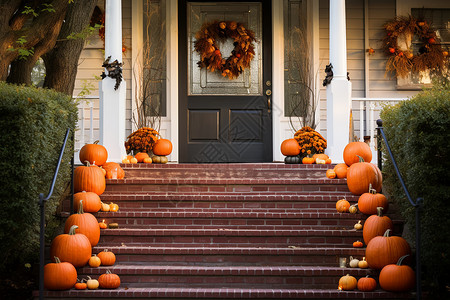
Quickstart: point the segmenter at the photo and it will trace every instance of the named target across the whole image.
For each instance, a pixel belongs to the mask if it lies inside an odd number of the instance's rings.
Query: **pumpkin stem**
[[[390,237],[390,235],[391,229],[387,229],[384,234],[383,237]]]
[[[83,205],[83,200],[79,200],[79,205],[78,214],[84,214]]]
[[[87,167],[90,167],[91,165],[89,161],[87,159],[85,162]]]
[[[99,140],[97,140],[92,144],[98,144],[99,142]]]
[[[377,207],[377,215],[378,217],[382,217],[382,213],[384,209],[383,207]]]
[[[74,235],[76,234],[75,230],[79,228],[77,225],[72,225],[70,229],[68,234],[70,235]]]
[[[365,162],[363,157],[362,157],[358,155],[356,156],[360,159],[359,160],[360,163]]]
[[[396,265],[401,266],[404,259],[408,256],[410,255],[408,254],[406,255],[405,255],[399,258],[399,259]]]
[[[60,259],[58,257],[54,256],[55,262],[55,263],[59,264],[57,263],[61,263]]]
[[[375,189],[374,190],[371,183],[369,183],[369,193],[372,194],[376,194],[377,192]]]

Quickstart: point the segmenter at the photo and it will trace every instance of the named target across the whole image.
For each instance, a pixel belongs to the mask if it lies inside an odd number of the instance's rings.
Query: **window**
[[[143,69],[141,81],[140,93],[143,103],[142,107],[144,116],[151,117],[159,117],[166,116],[166,38],[165,21],[166,9],[164,0],[144,0],[144,20],[143,24],[144,28],[143,65]]]

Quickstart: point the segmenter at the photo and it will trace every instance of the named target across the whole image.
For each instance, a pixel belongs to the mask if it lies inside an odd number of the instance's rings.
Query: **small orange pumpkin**
[[[284,156],[295,156],[299,154],[300,154],[300,147],[297,141],[293,138],[289,139],[287,139],[283,141],[280,148],[281,152]]]
[[[350,203],[345,199],[341,199],[336,202],[336,209],[337,211],[342,213],[347,212],[349,211]]]
[[[366,292],[374,291],[376,289],[377,285],[376,280],[373,278],[369,277],[369,275],[365,276],[367,277],[363,277],[358,280],[357,285],[358,290]]]
[[[75,289],[79,290],[83,290],[87,289],[87,285],[84,278],[80,281],[77,279],[77,282],[74,287],[75,287]]]
[[[328,159],[329,159],[328,155],[321,153],[319,154],[314,154],[313,156],[314,160],[318,159],[326,161]]]
[[[310,157],[305,157],[302,159],[302,163],[305,164],[314,164],[315,160],[314,158]]]
[[[110,266],[115,264],[116,258],[115,254],[107,249],[106,249],[96,255],[100,258],[102,265],[106,266]]]
[[[100,288],[111,289],[115,289],[119,287],[121,282],[120,279],[120,277],[116,274],[111,273],[110,269],[109,271],[108,269],[105,274],[100,275],[99,279],[98,280]]]
[[[353,290],[355,289],[357,285],[357,281],[356,278],[348,274],[346,275],[341,277],[339,281],[339,285],[342,289],[343,290]]]
[[[140,152],[136,154],[135,157],[137,159],[138,163],[141,163],[145,160],[144,159],[149,157],[150,156],[146,153],[144,152]]]
[[[326,177],[331,179],[336,178],[336,174],[334,170],[332,169],[328,169],[326,172]]]
[[[99,267],[101,264],[101,260],[97,255],[93,254],[89,260],[88,262],[89,266],[93,267],[96,268],[94,267]]]
[[[112,179],[116,172],[116,178],[118,179],[122,179],[125,177],[125,173],[124,171],[118,163],[112,162],[107,162],[102,166],[106,171],[106,179]]]
[[[147,163],[151,164],[153,161],[151,157],[147,157],[143,159],[143,163]]]
[[[340,179],[345,178],[347,177],[347,173],[348,167],[346,164],[342,163],[338,164],[334,167],[335,174],[336,172],[336,177]]]
[[[363,243],[360,241],[356,241],[353,243],[353,247],[355,248],[359,248],[363,247]]]
[[[119,206],[116,204],[111,202],[109,205],[111,213],[112,212],[117,212],[119,210]]]

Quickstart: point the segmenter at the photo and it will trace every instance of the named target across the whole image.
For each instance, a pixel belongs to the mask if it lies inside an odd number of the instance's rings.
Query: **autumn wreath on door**
[[[200,56],[200,61],[197,63],[200,68],[205,68],[211,72],[219,71],[225,77],[232,79],[238,78],[245,69],[250,67],[250,64],[255,54],[254,47],[255,37],[253,31],[245,28],[243,24],[233,21],[216,21],[203,24],[200,30],[196,33],[194,46],[195,50]],[[234,47],[229,57],[225,59],[219,47],[219,42],[223,42],[232,38]]]

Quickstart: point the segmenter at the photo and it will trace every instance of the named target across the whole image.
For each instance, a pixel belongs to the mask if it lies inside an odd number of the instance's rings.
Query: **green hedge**
[[[77,118],[77,108],[75,102],[69,97],[51,90],[12,85],[0,81],[0,187],[0,254],[0,272],[4,273],[7,268],[13,264],[23,266],[26,262],[33,264],[38,259],[39,247],[39,206],[38,202],[39,192],[47,196],[67,128],[71,128],[73,134]],[[54,196],[46,203],[46,221],[50,222],[62,195],[70,181],[70,161],[73,154],[73,144],[70,137],[67,146],[54,191]]]
[[[421,252],[424,284],[428,290],[432,292],[433,299],[448,297],[446,290],[450,283],[450,234],[448,234],[450,226],[450,198],[449,171],[450,137],[450,87],[448,83],[435,85],[431,90],[425,90],[413,98],[397,105],[384,108],[381,115],[386,136],[407,187],[414,201],[419,197],[423,197],[424,201],[423,210],[421,221],[422,235]],[[415,212],[406,197],[395,174],[391,161],[385,157],[383,168],[383,187],[400,209],[407,225],[409,233],[408,239],[414,246],[415,238]]]

